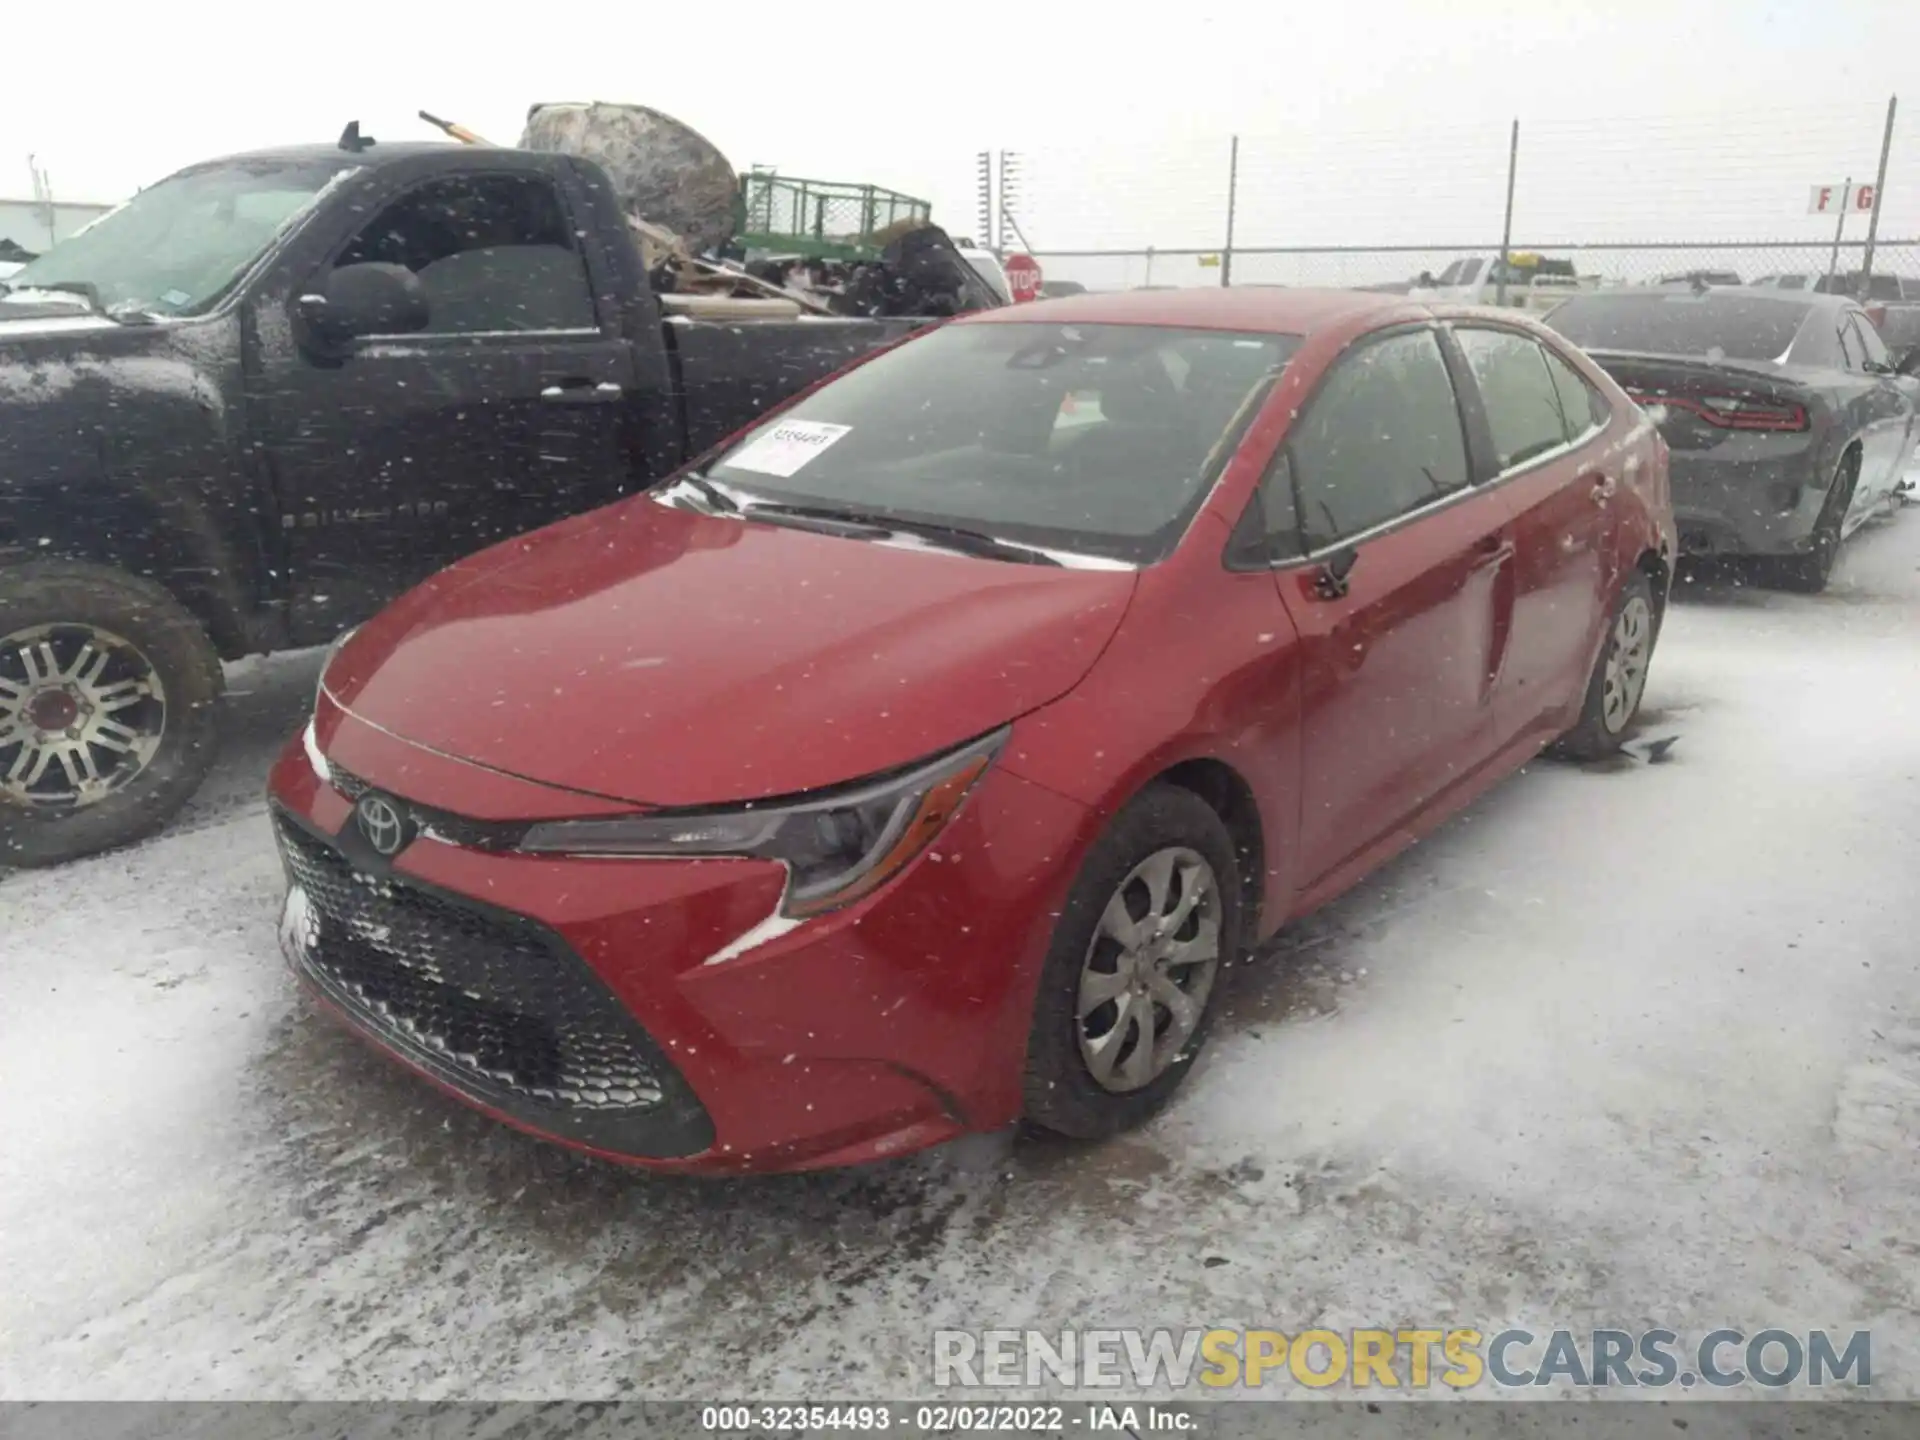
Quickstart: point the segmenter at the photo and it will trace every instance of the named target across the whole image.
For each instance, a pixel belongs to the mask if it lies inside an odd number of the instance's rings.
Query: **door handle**
[[[1594,477],[1590,494],[1595,503],[1604,506],[1612,498],[1617,488],[1617,480],[1611,475],[1602,474]]]
[[[540,398],[549,403],[574,404],[600,404],[616,402],[624,395],[623,387],[613,382],[594,383],[583,378],[575,378],[548,384],[540,392]]]

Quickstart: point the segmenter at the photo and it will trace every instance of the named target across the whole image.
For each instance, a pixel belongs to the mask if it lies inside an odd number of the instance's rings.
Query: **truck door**
[[[390,196],[294,290],[313,289],[333,267],[371,261],[402,265],[418,275],[430,311],[424,332],[363,338],[343,360],[311,354],[302,346],[297,322],[261,316],[259,382],[289,574],[290,626],[295,644],[318,641],[363,618],[412,584],[468,552],[606,501],[623,491],[629,472],[624,400],[633,382],[633,359],[612,315],[599,315],[573,215],[549,175],[502,168],[427,179]]]

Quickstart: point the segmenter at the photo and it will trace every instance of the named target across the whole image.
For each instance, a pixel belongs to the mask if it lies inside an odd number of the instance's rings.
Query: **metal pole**
[[[1154,254],[1154,247],[1150,245],[1145,250],[1145,279],[1144,284],[1150,286],[1152,282],[1152,269]]]
[[[1496,304],[1503,307],[1506,303],[1506,288],[1517,165],[1519,123],[1516,117],[1512,123],[1510,137],[1509,169],[1496,295]]]
[[[1863,301],[1868,300],[1872,274],[1878,221],[1880,214],[1897,109],[1897,95],[1889,99],[1886,122],[1880,154],[1863,260],[1863,270],[1859,298]]]
[[[1237,175],[1239,138],[1234,134],[1230,147],[1229,186],[1227,201],[1225,242],[1221,258],[1222,288],[1230,287],[1237,198]]]
[[[1007,153],[1004,149],[999,151],[996,172],[996,201],[997,227],[989,245],[997,259],[1004,261],[1006,254],[1007,209],[1006,204],[1006,163]]]
[[[1832,249],[1828,271],[1828,278],[1837,277],[1839,253],[1846,219],[1851,200],[1852,181],[1849,174],[1843,186],[1843,196],[1840,207],[1840,214]]]

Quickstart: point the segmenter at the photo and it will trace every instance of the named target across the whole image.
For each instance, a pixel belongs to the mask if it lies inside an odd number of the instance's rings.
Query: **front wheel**
[[[1640,707],[1658,629],[1656,603],[1648,576],[1636,569],[1623,586],[1608,623],[1608,630],[1585,695],[1579,722],[1559,741],[1557,749],[1572,759],[1595,759],[1618,751]]]
[[[0,569],[0,865],[35,867],[56,864],[138,838],[162,826],[191,797],[213,762],[222,674],[217,656],[200,625],[160,586],[105,566],[48,560]]]
[[[1129,803],[1092,848],[1060,915],[1036,999],[1025,1078],[1025,1118],[1069,1138],[1102,1138],[1142,1122],[1170,1099],[1198,1054],[1241,942],[1242,890],[1232,839],[1216,811],[1189,790],[1154,784]]]

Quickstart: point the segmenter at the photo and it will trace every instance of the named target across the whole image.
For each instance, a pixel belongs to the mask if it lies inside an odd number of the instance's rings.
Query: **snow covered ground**
[[[577,1160],[480,1120],[405,1078],[308,1010],[283,972],[272,938],[281,882],[257,795],[271,751],[306,707],[317,657],[299,655],[235,671],[234,749],[179,830],[134,850],[0,885],[0,1398],[925,1395],[933,1327],[1420,1325],[1872,1329],[1875,1394],[1920,1398],[1920,516],[1909,511],[1856,537],[1831,592],[1811,599],[1707,583],[1683,591],[1654,664],[1648,731],[1682,735],[1668,762],[1581,769],[1542,761],[1331,909],[1292,930],[1249,972],[1182,1100],[1147,1131],[1094,1149],[994,1136],[862,1173],[722,1182],[653,1179]]]

